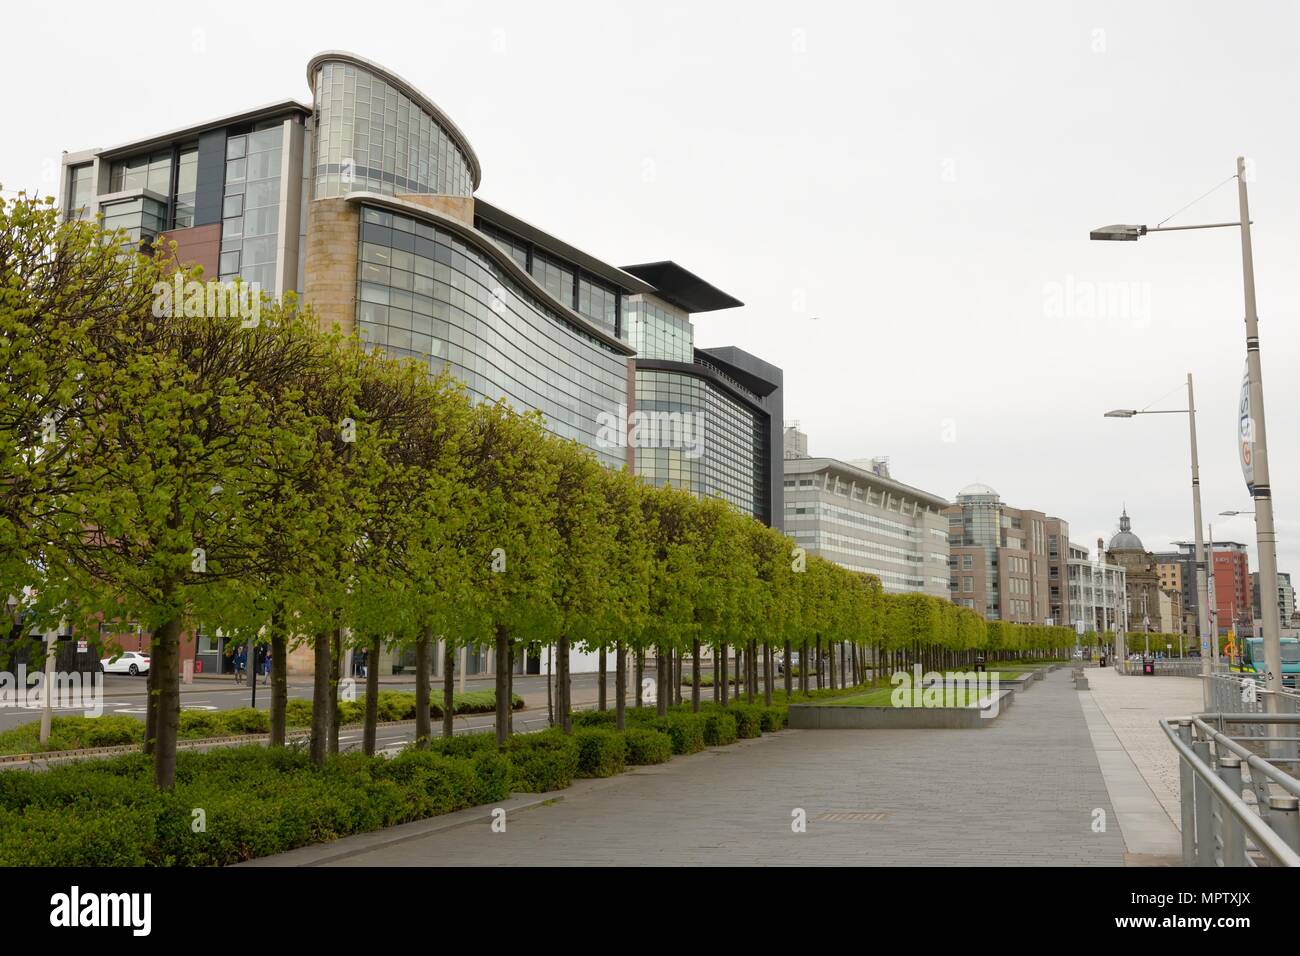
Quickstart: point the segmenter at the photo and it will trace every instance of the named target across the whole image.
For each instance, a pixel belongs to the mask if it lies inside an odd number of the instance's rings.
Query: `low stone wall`
[[[793,729],[973,729],[989,725],[1012,705],[1015,695],[1014,690],[1004,688],[997,691],[997,713],[994,717],[982,716],[989,708],[969,707],[898,707],[842,706],[819,704],[792,704],[789,708],[788,726]]]

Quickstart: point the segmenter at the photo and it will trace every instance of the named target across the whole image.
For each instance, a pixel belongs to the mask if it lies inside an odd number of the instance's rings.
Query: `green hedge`
[[[703,737],[706,746],[719,746],[734,743],[737,739],[737,722],[735,716],[720,708],[714,711],[702,714],[704,720]]]
[[[626,749],[625,758],[626,765],[641,765],[658,764],[668,761],[673,753],[673,742],[671,737],[667,734],[644,727],[629,727],[623,734]]]
[[[39,741],[39,719],[0,733],[0,755],[51,752],[143,743],[143,721],[123,716],[67,716],[52,718],[50,740],[43,746]],[[189,740],[270,733],[270,712],[251,708],[236,708],[223,711],[181,711],[179,718],[179,738]],[[383,721],[411,720],[415,718],[415,697],[413,693],[385,691],[378,696],[378,720]],[[477,691],[455,695],[455,713],[492,713],[495,709],[495,691]],[[286,702],[286,721],[288,728],[301,729],[311,727],[311,701],[294,698]],[[364,696],[357,701],[340,701],[340,713],[343,724],[362,723],[364,719]],[[433,720],[442,718],[442,708],[435,702],[430,707]],[[523,699],[514,694],[514,709],[523,708]]]
[[[646,714],[645,718],[638,718],[641,725],[665,734],[670,738],[674,755],[692,754],[703,750],[705,746],[705,719],[703,715],[686,712],[670,712],[667,716],[660,718],[655,716],[653,711],[646,710],[638,712]]]
[[[508,795],[509,761],[495,751],[463,759],[410,750],[391,760],[352,754],[331,758],[323,769],[313,768],[304,752],[254,746],[178,755],[176,789],[168,795],[153,790],[150,761],[141,755],[86,762],[37,773],[0,773],[0,866],[62,866],[223,865],[502,799]],[[203,810],[203,830],[195,833],[196,810]]]
[[[507,746],[511,767],[511,787],[513,791],[536,793],[565,789],[570,785],[578,770],[578,747],[574,740],[556,728],[542,732],[512,737]]]
[[[626,755],[626,745],[623,735],[613,730],[591,727],[576,729],[572,734],[578,753],[577,776],[589,778],[609,777],[620,773],[625,769]]]

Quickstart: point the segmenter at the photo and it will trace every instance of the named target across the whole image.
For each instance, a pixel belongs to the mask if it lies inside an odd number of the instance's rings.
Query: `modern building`
[[[1108,562],[1125,568],[1126,610],[1129,631],[1183,634],[1184,619],[1181,610],[1185,604],[1183,595],[1164,586],[1159,568],[1162,563],[1155,554],[1146,550],[1140,538],[1132,529],[1131,520],[1124,509],[1119,520],[1119,527],[1108,543],[1106,554]]]
[[[1071,625],[1081,625],[1084,633],[1102,634],[1117,631],[1124,626],[1126,591],[1124,566],[1106,563],[1100,538],[1095,559],[1087,547],[1070,541],[1068,559],[1068,603]]]
[[[372,347],[455,374],[475,400],[506,399],[519,410],[540,410],[553,433],[581,442],[609,468],[632,467],[656,483],[669,482],[727,500],[743,512],[779,526],[782,509],[780,422],[782,418],[781,370],[737,348],[696,349],[690,316],[743,304],[670,260],[617,267],[476,196],[482,167],[464,132],[427,96],[400,75],[351,53],[332,51],[315,56],[305,67],[310,103],[289,99],[124,144],[64,154],[61,207],[70,218],[103,214],[106,226],[124,228],[130,240],[147,246],[171,239],[183,265],[201,264],[207,277],[253,283],[272,296],[295,290],[326,325],[357,334]],[[222,638],[199,637],[194,652],[197,664],[222,665]],[[628,228],[615,215],[611,228]]]
[[[1069,534],[1068,523],[1039,511],[1011,508],[1002,502],[996,490],[978,482],[959,491],[955,503],[946,509],[950,550],[950,591],[953,602],[974,609],[987,619],[1024,623],[1068,625],[1072,620],[1068,590]]]
[[[1158,553],[1154,555],[1157,564],[1156,568],[1161,590],[1180,595],[1180,606],[1175,610],[1181,622],[1181,630],[1176,632],[1188,635],[1195,635],[1199,633],[1197,618],[1199,602],[1196,592],[1196,581],[1194,556],[1188,555],[1185,560],[1167,560],[1170,556],[1166,553]]]
[[[1281,628],[1289,629],[1296,626],[1296,610],[1295,593],[1289,573],[1278,572],[1278,605]],[[1250,572],[1253,614],[1256,633],[1262,633],[1262,620],[1261,597],[1259,585],[1259,572]]]
[[[807,436],[794,426],[784,429],[784,488],[785,530],[800,546],[850,570],[877,575],[885,591],[923,593],[949,598],[949,556],[947,523],[943,513],[949,503],[944,499],[891,478],[885,459],[866,462],[807,456]]]

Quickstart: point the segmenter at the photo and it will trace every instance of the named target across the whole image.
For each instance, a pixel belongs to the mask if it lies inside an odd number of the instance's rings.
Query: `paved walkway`
[[[1191,715],[1204,711],[1201,682],[1193,678],[1171,677],[1122,676],[1110,668],[1089,668],[1087,672],[1091,689],[1082,695],[1095,709],[1091,722],[1104,762],[1110,739],[1117,744],[1158,807],[1162,809],[1169,825],[1165,830],[1164,845],[1169,846],[1170,832],[1177,841],[1181,817],[1177,755],[1158,723],[1159,719]],[[1141,793],[1141,787],[1130,787],[1135,778],[1120,786],[1129,787],[1129,798]],[[1170,853],[1181,854],[1181,844],[1175,842]],[[1133,852],[1154,852],[1134,848]]]
[[[485,808],[302,850],[262,862],[274,865],[819,865],[1121,865],[1126,857],[1120,827],[1093,832],[1094,809],[1103,809],[1111,821],[1115,815],[1079,699],[1065,669],[1021,692],[1013,707],[987,727],[975,730],[787,731],[599,781],[582,781],[548,801],[518,797],[507,803],[507,832],[492,833]],[[792,813],[799,808],[807,814],[807,833],[791,832]]]

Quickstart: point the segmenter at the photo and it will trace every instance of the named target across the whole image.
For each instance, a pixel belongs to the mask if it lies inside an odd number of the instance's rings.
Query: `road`
[[[231,678],[198,678],[191,684],[181,684],[182,710],[222,711],[251,706],[252,689],[248,684],[236,685]],[[102,696],[104,716],[129,716],[144,721],[147,677],[110,674],[105,676]],[[546,676],[515,676],[514,692],[525,699],[525,709],[516,713],[516,729],[535,729],[537,722],[546,720]],[[585,673],[572,676],[574,707],[594,704],[597,698],[598,674]],[[0,732],[40,718],[40,710],[0,706]],[[288,691],[289,698],[312,700],[311,678],[290,677]],[[414,691],[414,680],[408,676],[381,678],[380,691]],[[492,714],[456,718],[458,727],[485,729],[492,725]],[[256,688],[256,705],[259,710],[269,709],[270,689],[264,683]],[[491,690],[495,686],[491,678],[466,679],[466,690]],[[56,716],[76,716],[86,712],[73,708],[55,708]],[[610,705],[614,700],[614,680],[611,674],[607,682]],[[432,693],[436,701],[441,698],[441,682],[436,678]],[[410,729],[392,728],[409,740],[412,736]]]

